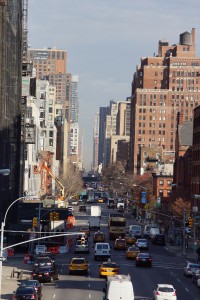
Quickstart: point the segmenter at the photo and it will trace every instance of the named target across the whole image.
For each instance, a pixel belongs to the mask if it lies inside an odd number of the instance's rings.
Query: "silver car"
[[[148,243],[146,239],[137,239],[136,244],[135,242],[136,245],[139,249],[143,249],[148,250]]]
[[[184,276],[191,277],[193,276],[193,273],[200,269],[200,264],[196,264],[191,262],[187,262],[187,264],[184,268]]]

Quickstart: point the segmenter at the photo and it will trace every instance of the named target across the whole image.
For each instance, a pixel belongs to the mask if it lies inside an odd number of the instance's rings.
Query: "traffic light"
[[[59,213],[57,212],[51,212],[50,215],[50,219],[51,221],[55,220],[59,220]]]
[[[56,212],[54,214],[54,220],[59,220],[59,214],[60,213]]]
[[[192,228],[193,223],[193,219],[191,217],[188,219],[189,227]]]
[[[34,217],[32,221],[32,225],[33,227],[37,227],[38,225],[38,218],[36,217]]]

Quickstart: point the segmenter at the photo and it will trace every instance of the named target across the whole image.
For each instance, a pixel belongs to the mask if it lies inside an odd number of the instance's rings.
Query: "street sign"
[[[144,204],[146,204],[147,201],[146,196],[147,192],[141,192],[141,197],[142,195],[141,200],[141,202]]]

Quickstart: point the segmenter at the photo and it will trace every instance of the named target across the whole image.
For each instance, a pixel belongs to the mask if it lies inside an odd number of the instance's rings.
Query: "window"
[[[159,185],[164,185],[164,180],[159,180]]]
[[[51,107],[49,107],[49,113],[52,113],[53,112],[53,108]]]
[[[49,137],[52,137],[53,139],[53,131],[49,131]]]
[[[168,180],[167,183],[168,186],[171,186],[172,185],[172,181],[170,180]]]

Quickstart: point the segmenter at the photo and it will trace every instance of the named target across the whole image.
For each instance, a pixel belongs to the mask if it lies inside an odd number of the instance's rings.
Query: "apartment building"
[[[130,169],[135,173],[141,173],[141,167],[138,161],[140,146],[151,147],[161,146],[165,155],[174,153],[175,149],[176,123],[176,116],[178,111],[182,112],[184,121],[188,121],[192,120],[194,108],[199,105],[200,99],[200,58],[196,57],[195,40],[195,29],[193,28],[190,33],[186,32],[180,34],[180,39],[178,44],[171,45],[166,41],[159,41],[158,48],[158,54],[152,57],[141,58],[141,62],[137,67],[132,84],[131,109],[131,122],[130,145]]]
[[[57,146],[56,155],[57,159],[61,160],[62,163],[65,164],[64,157],[67,158],[67,153],[62,152],[64,148],[63,145],[63,141],[67,139],[68,131],[63,129],[62,125],[64,124],[64,119],[66,116],[66,111],[69,104],[66,99],[67,79],[67,72],[66,68],[67,64],[67,54],[66,50],[61,50],[54,48],[46,48],[42,49],[28,49],[28,60],[32,62],[33,66],[36,70],[36,78],[42,80],[48,81],[50,85],[56,87],[56,94],[55,105],[60,105],[62,113],[60,114],[58,119],[56,119],[57,133],[60,136],[57,136],[57,142],[59,142]],[[49,118],[53,117],[53,115],[49,115]],[[62,119],[62,121],[59,120]]]

